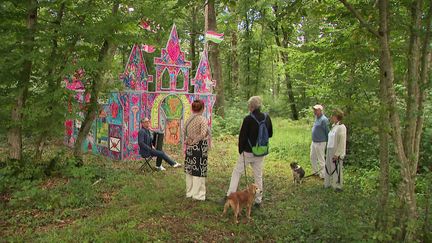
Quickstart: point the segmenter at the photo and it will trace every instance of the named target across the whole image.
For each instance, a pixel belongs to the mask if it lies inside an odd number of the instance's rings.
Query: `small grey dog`
[[[294,184],[301,184],[303,179],[305,175],[305,172],[301,166],[296,162],[292,162],[290,165],[290,166],[292,170],[293,176],[293,180]]]

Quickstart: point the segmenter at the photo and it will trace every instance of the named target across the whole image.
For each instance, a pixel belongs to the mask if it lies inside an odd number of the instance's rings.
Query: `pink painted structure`
[[[124,91],[110,93],[107,103],[103,107],[90,132],[83,146],[83,150],[106,156],[118,160],[134,160],[139,159],[138,132],[140,128],[140,120],[145,117],[150,119],[152,130],[164,132],[165,143],[172,144],[182,144],[183,140],[182,133],[184,123],[191,114],[191,103],[198,98],[204,101],[205,105],[204,115],[208,120],[210,128],[212,123],[212,111],[215,100],[215,95],[211,93],[216,83],[212,78],[206,50],[203,51],[195,76],[190,83],[189,78],[189,71],[191,67],[191,62],[185,59],[185,53],[181,51],[176,26],[173,25],[166,47],[161,49],[161,56],[154,59],[156,72],[155,79],[148,72],[143,56],[142,45],[134,45],[124,72],[119,76],[125,87]],[[66,128],[65,143],[72,147],[79,127],[79,120],[69,120],[64,123]],[[78,84],[76,90],[72,84],[78,82],[69,80],[67,88],[76,91],[78,95],[85,90]],[[154,81],[155,91],[149,91],[149,85]],[[194,93],[189,93],[189,83],[194,86]]]

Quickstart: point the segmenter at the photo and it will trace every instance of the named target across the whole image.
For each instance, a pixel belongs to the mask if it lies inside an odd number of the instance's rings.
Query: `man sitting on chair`
[[[155,157],[161,158],[167,162],[170,165],[175,168],[180,167],[181,165],[173,160],[169,157],[162,151],[156,150],[153,145],[152,142],[153,140],[152,135],[149,129],[150,129],[150,122],[148,118],[145,118],[141,120],[141,129],[139,130],[138,137],[138,141],[140,149],[139,154],[144,158],[156,156]],[[161,164],[161,162],[156,162],[156,166],[157,170],[161,171],[166,170]]]

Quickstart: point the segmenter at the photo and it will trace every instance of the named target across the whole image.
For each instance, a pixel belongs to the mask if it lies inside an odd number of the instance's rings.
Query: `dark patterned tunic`
[[[185,164],[184,169],[185,167],[185,173],[187,173],[193,176],[202,177],[207,177],[207,172],[208,150],[208,144],[207,140],[203,140],[195,144],[187,147],[186,149]]]

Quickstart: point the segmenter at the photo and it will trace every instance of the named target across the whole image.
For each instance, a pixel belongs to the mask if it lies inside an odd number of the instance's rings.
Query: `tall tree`
[[[209,51],[209,58],[210,64],[212,68],[213,74],[213,78],[217,81],[216,90],[216,98],[215,109],[217,114],[223,117],[225,113],[224,110],[225,97],[224,96],[224,82],[222,76],[222,67],[220,63],[219,52],[219,46],[214,43],[208,43]],[[216,11],[215,6],[215,0],[208,0],[205,9],[205,33],[209,30],[217,32]]]
[[[38,4],[36,0],[28,0],[26,3],[26,30],[23,36],[21,48],[31,54],[27,55],[23,58],[23,61],[20,72],[17,73],[21,74],[16,78],[18,82],[18,92],[14,102],[14,107],[12,108],[11,119],[12,123],[8,131],[9,155],[10,159],[21,160],[22,158],[22,132],[23,114],[30,84],[30,80],[32,71],[33,60],[32,62],[35,37],[35,32],[38,16]]]
[[[116,25],[113,20],[118,20],[119,1],[115,1],[112,8],[112,12],[110,17],[108,17],[111,21],[112,24],[105,33],[105,35],[103,39],[103,43],[99,50],[97,61],[98,65],[92,76],[92,80],[90,90],[90,101],[86,107],[86,112],[74,146],[74,155],[78,161],[77,160],[78,165],[82,163],[82,150],[81,148],[85,138],[90,130],[92,124],[96,117],[98,113],[99,109],[98,99],[100,90],[104,77],[104,72],[109,68],[114,56],[115,51],[117,46],[112,34],[107,34],[116,32]]]
[[[198,30],[197,26],[197,22],[198,6],[194,5],[196,6],[192,6],[191,17],[191,21],[190,40],[190,51],[192,66],[192,70],[195,71],[197,66],[197,61],[198,63],[196,52],[196,45]]]
[[[52,95],[48,96],[48,99],[44,100],[46,104],[37,104],[47,107],[45,116],[42,116],[39,120],[38,125],[40,125],[41,129],[35,144],[35,153],[34,160],[40,160],[47,140],[50,136],[49,135],[53,130],[51,124],[57,118],[55,110],[63,103],[55,101],[60,97],[56,94],[61,87],[60,85],[62,69],[64,69],[66,65],[67,56],[64,56],[61,61],[59,58],[60,54],[59,47],[59,33],[64,14],[66,7],[66,3],[62,2],[56,12],[56,16],[53,22],[53,32],[51,42],[51,51],[44,70],[46,74],[45,78],[47,80],[47,92]],[[47,123],[51,125],[45,126],[42,125]],[[72,44],[75,45],[76,41]]]
[[[233,90],[237,90],[239,86],[239,71],[238,52],[238,39],[237,28],[236,28],[231,31],[231,44],[230,42],[231,48],[231,60],[230,64],[232,64],[231,67],[231,86]]]
[[[391,51],[390,36],[391,23],[390,18],[392,9],[388,0],[378,0],[377,5],[379,16],[378,22],[379,26],[378,30],[374,29],[369,22],[365,20],[359,12],[345,0],[340,0],[346,7],[360,22],[365,28],[377,38],[380,55],[380,86],[382,86],[380,96],[384,111],[389,113],[387,121],[391,127],[391,135],[398,161],[400,164],[402,180],[400,187],[399,197],[401,202],[401,212],[399,222],[402,232],[400,239],[409,242],[416,240],[418,237],[415,225],[418,217],[415,193],[415,180],[417,171],[418,157],[418,152],[415,148],[418,142],[416,134],[421,137],[422,131],[420,122],[423,118],[423,107],[419,104],[419,99],[423,99],[419,91],[419,85],[422,85],[423,91],[428,89],[430,85],[425,85],[419,77],[429,79],[430,33],[431,18],[432,10],[431,3],[429,0],[429,10],[425,11],[422,0],[413,0],[411,3],[411,22],[406,24],[410,27],[410,32],[408,50],[408,62],[406,67],[407,73],[405,74],[407,78],[406,87],[407,92],[405,96],[406,100],[406,125],[403,129],[401,126],[402,122],[398,112],[397,97],[395,90],[395,75]],[[424,34],[420,35],[420,30],[426,30]],[[427,16],[424,22],[422,16]]]
[[[291,110],[291,117],[294,121],[299,119],[299,115],[293,89],[293,80],[291,76],[290,72],[288,68],[289,60],[290,62],[288,51],[290,39],[292,36],[293,29],[285,23],[287,20],[292,21],[294,16],[290,16],[291,13],[296,13],[291,9],[294,9],[298,3],[297,1],[292,1],[289,5],[285,6],[280,6],[279,3],[275,3],[272,7],[275,16],[275,20],[273,24],[269,26],[274,34],[275,41],[280,51],[280,55],[285,67],[285,82],[287,90],[287,95]]]

